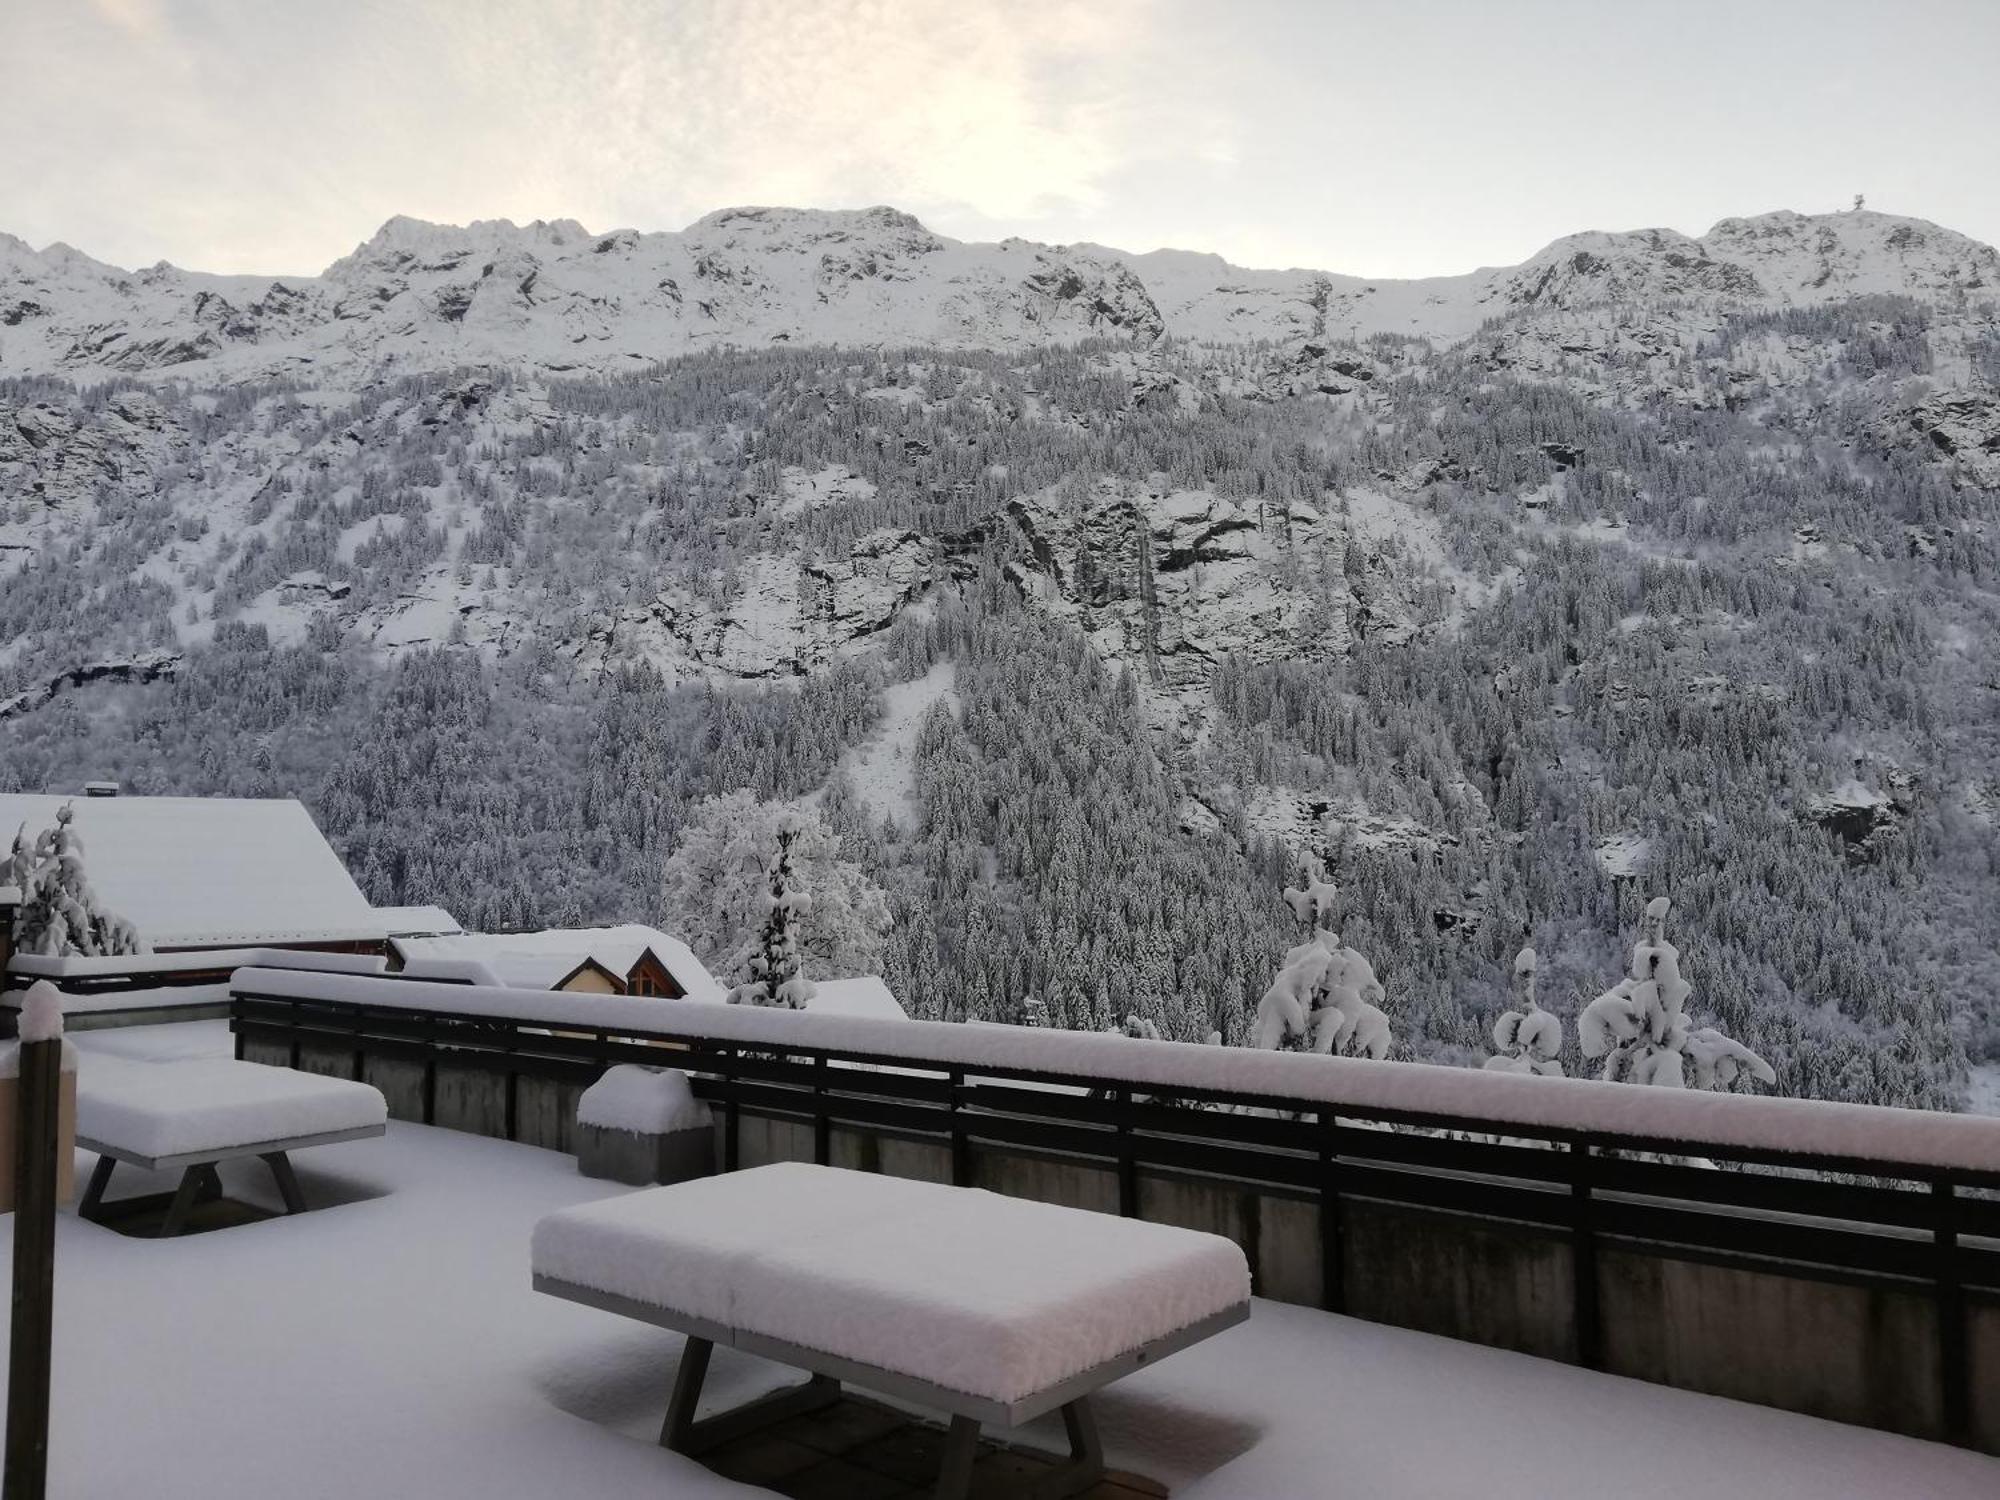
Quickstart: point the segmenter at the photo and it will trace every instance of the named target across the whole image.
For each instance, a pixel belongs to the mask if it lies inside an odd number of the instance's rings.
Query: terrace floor
[[[655,1446],[681,1340],[675,1336],[529,1290],[529,1230],[542,1213],[623,1189],[580,1178],[567,1156],[452,1132],[393,1123],[386,1138],[302,1152],[296,1166],[315,1211],[164,1241],[130,1238],[65,1215],[59,1224],[51,1494],[214,1500],[423,1496],[439,1500],[576,1495],[702,1500],[769,1495]],[[1593,1373],[1541,1360],[1262,1301],[1248,1323],[1116,1384],[1097,1403],[1110,1463],[1185,1500],[1388,1500],[1709,1497],[1989,1499],[2000,1492],[2000,1459]],[[821,1417],[855,1431],[781,1434],[712,1456],[719,1468],[808,1495],[905,1494],[923,1432],[860,1402]],[[151,1056],[227,1051],[220,1022],[78,1035],[81,1049]],[[780,1368],[717,1349],[704,1408],[720,1410],[795,1377]],[[223,1173],[231,1195],[276,1207],[261,1167]],[[1006,1439],[1058,1451],[1061,1429],[1051,1422]],[[1005,1494],[1002,1466],[1026,1461],[987,1459],[989,1481]],[[120,1169],[119,1194],[150,1186]]]

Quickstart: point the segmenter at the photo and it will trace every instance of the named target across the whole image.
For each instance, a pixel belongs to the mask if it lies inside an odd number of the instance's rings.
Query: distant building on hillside
[[[412,978],[438,978],[524,989],[619,994],[720,1001],[726,992],[685,944],[656,929],[636,923],[604,928],[554,929],[528,933],[393,937],[388,944],[390,967]]]
[[[300,802],[295,800],[126,796],[107,789],[86,797],[0,793],[0,849],[11,845],[17,830],[25,829],[29,840],[56,824],[58,810],[69,803],[83,845],[85,874],[102,907],[130,922],[146,945],[159,954],[255,947],[382,954],[388,930]],[[20,894],[0,890],[0,968],[11,958],[12,936]]]

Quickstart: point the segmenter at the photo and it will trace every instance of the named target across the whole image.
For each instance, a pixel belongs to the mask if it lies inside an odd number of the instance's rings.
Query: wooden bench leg
[[[78,1208],[79,1218],[95,1221],[99,1214],[104,1196],[117,1161],[109,1155],[99,1155]]]
[[[205,1174],[212,1173],[213,1167],[191,1166],[184,1171],[157,1237],[175,1237],[182,1231],[187,1217],[207,1179]]]
[[[307,1206],[296,1175],[286,1152],[279,1151],[263,1154],[260,1159],[267,1164],[276,1183],[287,1214],[297,1214],[305,1211]]]
[[[694,1417],[713,1347],[710,1340],[688,1337],[679,1363],[660,1438],[660,1445],[674,1452],[687,1453],[695,1425]]]
[[[1103,1448],[1092,1411],[1085,1397],[1063,1406],[1062,1412],[1070,1448],[1070,1462],[1051,1472],[1030,1491],[1031,1500],[1065,1500],[1090,1488],[1102,1478],[1105,1470]]]
[[[816,1374],[806,1383],[782,1388],[738,1407],[696,1422],[694,1415],[713,1345],[690,1336],[676,1378],[661,1436],[661,1446],[694,1457],[724,1443],[784,1419],[817,1411],[839,1400],[841,1385],[834,1378]]]
[[[980,1427],[978,1420],[962,1415],[954,1415],[951,1421],[935,1494],[936,1500],[968,1500],[973,1467],[977,1455]]]

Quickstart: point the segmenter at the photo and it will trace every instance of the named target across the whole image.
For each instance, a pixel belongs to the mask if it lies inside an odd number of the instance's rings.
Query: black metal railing
[[[231,1022],[238,1043],[327,1057],[346,1054],[358,1079],[371,1059],[401,1059],[423,1068],[422,1120],[434,1121],[438,1067],[472,1069],[506,1080],[505,1133],[514,1137],[523,1078],[587,1085],[613,1063],[661,1064],[663,1048],[720,1117],[722,1167],[736,1168],[745,1117],[792,1122],[811,1131],[815,1160],[828,1162],[836,1129],[934,1144],[947,1150],[954,1181],[972,1183],[975,1152],[992,1149],[1081,1163],[1115,1174],[1120,1212],[1137,1214],[1142,1173],[1211,1181],[1317,1205],[1323,1305],[1345,1308],[1343,1220],[1360,1203],[1469,1218],[1570,1244],[1576,1358],[1588,1366],[1602,1363],[1597,1254],[1606,1247],[1819,1280],[1892,1287],[1925,1295],[1938,1310],[1940,1398],[1947,1436],[1967,1432],[1969,1403],[1966,1302],[2000,1295],[2000,1173],[1702,1145],[1695,1163],[1685,1142],[1176,1086],[1170,1100],[1145,1085],[1056,1071],[925,1060],[891,1053],[727,1040],[674,1029],[588,1029],[571,1020],[532,1020],[274,995],[236,989]]]

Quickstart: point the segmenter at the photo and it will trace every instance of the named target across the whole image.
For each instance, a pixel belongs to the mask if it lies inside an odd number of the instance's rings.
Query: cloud
[[[461,83],[527,84],[505,107],[538,123],[529,176],[627,214],[671,203],[691,213],[742,201],[962,203],[994,216],[1033,214],[1055,204],[1094,205],[1106,175],[1142,146],[1146,97],[1138,65],[1152,7],[1146,0],[1050,0],[1032,5],[981,0],[944,4],[889,0],[719,0],[668,7],[647,3],[598,4],[553,26],[545,6],[523,3],[463,14],[453,30]]]
[[[209,269],[313,272],[396,212],[437,219],[574,217],[593,227],[675,228],[713,209],[751,202],[835,206],[881,202],[962,219],[1012,221],[1090,214],[1105,202],[1106,184],[1135,162],[1174,149],[1228,152],[1224,130],[1171,103],[1157,81],[1167,62],[1155,0],[610,0],[566,7],[534,0],[201,0],[8,0],[0,27],[0,98],[20,140],[33,119],[66,122],[12,172],[4,226],[38,243],[59,237],[126,265],[162,258]]]

